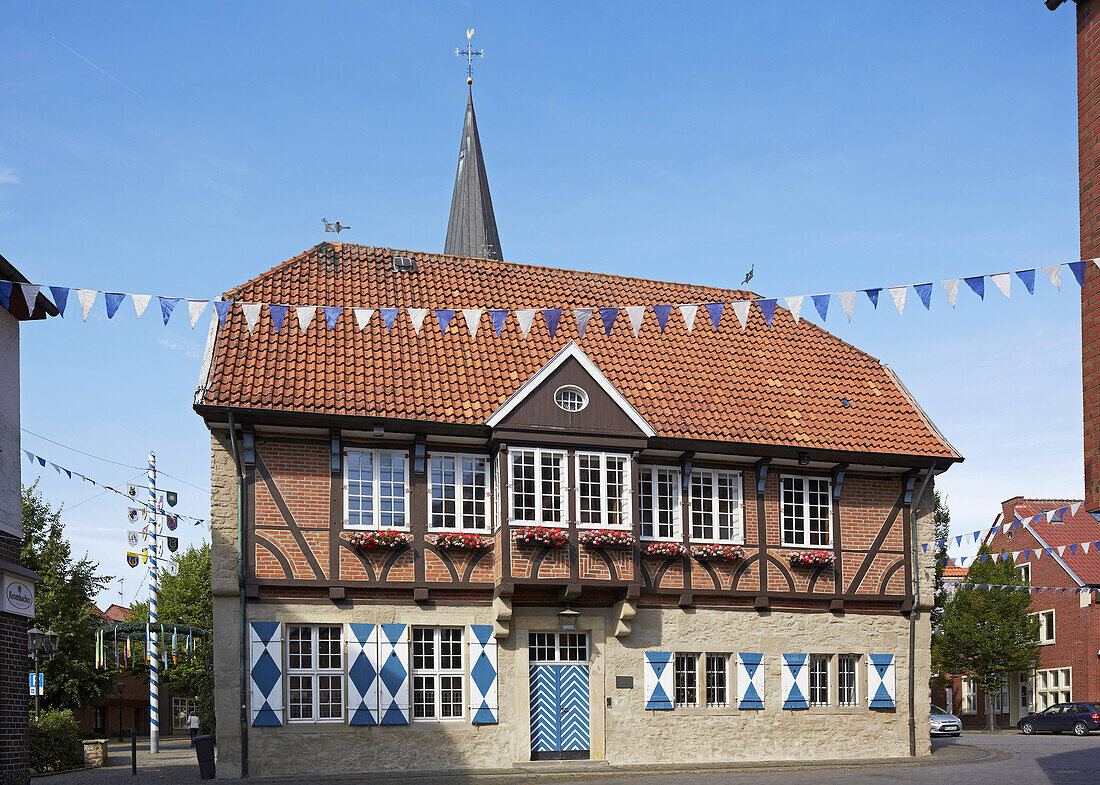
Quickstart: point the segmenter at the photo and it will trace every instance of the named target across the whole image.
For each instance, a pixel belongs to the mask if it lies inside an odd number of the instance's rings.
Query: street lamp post
[[[56,652],[60,636],[51,629],[44,633],[36,627],[32,627],[28,632],[28,656],[34,661],[36,686],[35,691],[35,718],[38,719],[40,715],[40,695],[41,691],[38,687],[37,676],[39,672],[39,664],[42,659],[51,661]]]
[[[119,730],[120,742],[123,741],[123,709],[122,698],[125,686],[125,683],[120,682],[115,685],[119,695]]]

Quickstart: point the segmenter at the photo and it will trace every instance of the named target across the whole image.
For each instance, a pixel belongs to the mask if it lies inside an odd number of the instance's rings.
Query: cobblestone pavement
[[[1011,730],[995,734],[967,733],[960,739],[935,740],[933,758],[924,761],[888,764],[866,763],[815,765],[806,763],[722,770],[699,768],[687,770],[623,770],[590,764],[587,771],[554,770],[553,764],[537,772],[520,770],[473,776],[451,774],[425,775],[396,774],[252,779],[258,785],[288,785],[301,782],[331,785],[522,785],[526,783],[575,783],[579,785],[791,785],[850,785],[854,783],[904,783],[908,785],[941,785],[958,782],[974,785],[1071,785],[1100,782],[1100,735],[1078,738],[1069,735],[1025,737]],[[111,744],[109,767],[34,779],[37,785],[175,785],[200,782],[194,752],[185,740],[172,740],[162,744],[162,751],[157,757],[139,748],[139,775],[131,775],[129,745]]]

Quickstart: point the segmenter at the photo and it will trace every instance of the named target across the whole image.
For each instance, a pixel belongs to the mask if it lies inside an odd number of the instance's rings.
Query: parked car
[[[1100,730],[1100,703],[1063,703],[1053,705],[1043,711],[1023,717],[1017,724],[1018,729],[1026,736],[1037,732],[1049,732],[1057,734],[1066,731],[1071,731],[1078,736],[1088,735],[1090,731]]]
[[[947,736],[960,736],[961,732],[961,720],[950,712],[934,705],[931,708],[931,735],[936,736],[942,735]]]

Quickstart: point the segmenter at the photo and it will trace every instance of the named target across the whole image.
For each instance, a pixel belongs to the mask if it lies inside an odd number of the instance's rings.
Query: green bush
[[[30,763],[33,770],[38,773],[66,770],[83,766],[83,746],[80,740],[76,722],[70,710],[49,710],[41,713],[40,719],[30,719]]]

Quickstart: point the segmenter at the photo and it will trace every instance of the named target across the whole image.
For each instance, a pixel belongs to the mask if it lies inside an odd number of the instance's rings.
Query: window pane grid
[[[742,522],[743,516],[741,493],[741,479],[739,473],[714,470],[694,470],[690,477],[692,540],[711,542],[741,542],[743,538]]]
[[[430,464],[430,490],[431,528],[443,529],[483,530],[487,528],[486,509],[486,496],[488,465],[487,459],[473,456],[431,455]]]
[[[562,497],[563,481],[564,453],[534,449],[510,449],[509,454],[511,497],[511,519],[516,522],[540,525],[559,525],[564,522]]]
[[[708,707],[723,707],[728,705],[727,687],[729,655],[723,654],[706,654],[706,703]]]
[[[600,453],[576,453],[577,489],[577,516],[580,526],[616,527],[629,526],[628,503],[627,457]]]
[[[584,663],[588,662],[587,639],[587,633],[557,633],[531,632],[529,636],[529,661],[533,663],[565,662]]]
[[[780,499],[781,507],[783,544],[789,546],[826,547],[831,543],[830,494],[830,481],[825,478],[799,477],[782,477]]]
[[[675,697],[675,706],[680,707],[694,707],[698,706],[697,689],[698,667],[698,656],[694,654],[676,654],[674,663]]]
[[[841,655],[838,659],[838,706],[857,706],[856,677],[856,657],[851,655]]]
[[[407,460],[404,452],[391,451],[348,450],[345,457],[345,491],[346,527],[351,528],[402,528],[406,527]]]
[[[344,718],[342,638],[342,628],[338,625],[287,625],[288,716],[291,721],[340,721]]]
[[[828,657],[823,655],[811,655],[809,663],[809,702],[811,706],[827,706],[829,702],[828,694],[829,690],[828,675]]]
[[[673,468],[646,466],[639,470],[639,514],[641,526],[641,537],[648,539],[679,539],[681,535],[680,528],[680,474],[678,469]]]
[[[428,628],[414,627],[412,631],[412,677],[413,719],[455,719],[464,717],[464,667],[462,655],[463,633],[462,628]]]

